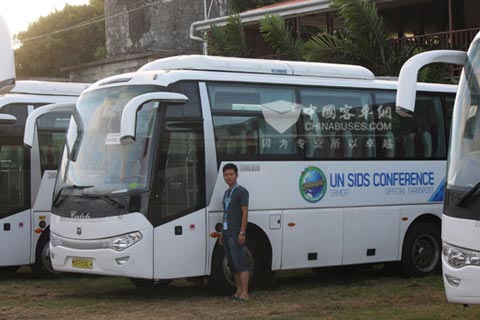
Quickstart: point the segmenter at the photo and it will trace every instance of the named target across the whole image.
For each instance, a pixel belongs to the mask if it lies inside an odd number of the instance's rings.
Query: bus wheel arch
[[[402,273],[406,276],[425,276],[439,271],[441,267],[441,251],[442,247],[441,238],[441,219],[432,214],[425,214],[415,219],[409,226],[403,239],[402,250],[400,265]]]
[[[247,262],[253,271],[250,275],[250,284],[252,288],[259,286],[263,288],[273,287],[275,283],[275,278],[271,269],[272,249],[268,238],[261,228],[254,224],[248,223],[246,232]],[[208,283],[211,289],[217,294],[221,295],[230,294],[234,292],[233,282],[231,278],[231,274],[226,266],[223,247],[217,242],[212,253],[211,264],[211,271],[208,279]]]
[[[52,266],[50,255],[50,230],[48,226],[38,239],[35,251],[35,262],[31,265],[32,270],[36,275],[41,276],[51,276],[58,275],[60,272],[54,270]]]
[[[264,231],[258,226],[250,222],[247,227],[247,233],[252,235],[259,254],[258,260],[259,261],[256,274],[254,276],[254,284],[263,289],[272,289],[276,286],[276,282],[275,273],[272,269],[272,260],[273,252],[271,243],[268,237]]]

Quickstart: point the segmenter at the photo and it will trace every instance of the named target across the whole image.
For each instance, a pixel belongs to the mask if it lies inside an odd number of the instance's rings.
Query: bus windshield
[[[74,159],[68,156],[68,152],[64,152],[60,168],[55,191],[56,196],[66,190],[78,189],[83,193],[104,195],[109,194],[125,193],[134,190],[146,189],[150,160],[152,153],[152,137],[157,116],[158,102],[147,102],[138,110],[136,128],[136,142],[124,146],[120,142],[120,124],[122,112],[128,101],[137,96],[146,93],[159,90],[159,86],[129,86],[114,87],[87,92],[80,97],[77,106],[77,117],[82,123],[82,134],[77,134],[78,127],[72,117],[67,136],[71,139],[75,139],[76,155]]]
[[[452,127],[451,146],[449,162],[448,183],[449,187],[457,188],[461,190],[469,189],[477,184],[480,180],[480,113],[479,109],[480,95],[480,42],[477,41],[471,45],[460,81],[458,90],[457,99],[455,103]]]

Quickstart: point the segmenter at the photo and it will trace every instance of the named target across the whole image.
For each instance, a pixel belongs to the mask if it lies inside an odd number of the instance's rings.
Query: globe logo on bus
[[[320,201],[324,197],[327,188],[326,177],[322,170],[316,167],[310,166],[303,171],[301,175],[299,180],[299,184],[300,192],[303,198],[307,201],[313,203]]]

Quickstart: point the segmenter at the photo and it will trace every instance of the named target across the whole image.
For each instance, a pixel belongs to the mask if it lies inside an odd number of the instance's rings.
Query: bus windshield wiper
[[[83,189],[95,187],[92,185],[79,185],[73,184],[71,185],[65,185],[61,187],[55,196],[52,203],[54,205],[56,205],[59,198],[63,191],[67,189]]]
[[[456,205],[458,207],[463,207],[464,203],[474,195],[480,188],[480,182],[477,183],[477,184],[473,186],[473,187],[463,194],[459,200]]]
[[[110,198],[109,196],[96,194],[87,193],[83,193],[82,196],[89,198],[100,199],[108,203],[118,209],[124,209],[125,207],[126,206],[117,200]]]

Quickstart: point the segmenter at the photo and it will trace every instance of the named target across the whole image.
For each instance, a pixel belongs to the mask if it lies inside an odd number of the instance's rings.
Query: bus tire
[[[265,290],[273,290],[275,289],[277,285],[276,276],[275,272],[271,270],[270,266],[265,266],[265,268],[262,272],[261,277],[258,279],[259,287]]]
[[[162,280],[148,279],[134,278],[130,278],[130,280],[134,286],[138,288],[139,289],[147,291],[155,291],[163,289],[168,288],[173,280]]]
[[[207,280],[208,285],[213,292],[218,295],[229,295],[234,293],[236,289],[234,279],[229,266],[228,265],[223,246],[217,243],[215,246],[212,256],[211,273]],[[249,286],[249,290],[253,288],[257,281],[258,270],[261,270],[258,250],[258,246],[255,245],[255,239],[251,234],[247,234],[246,239],[246,257],[250,275]]]
[[[419,222],[411,226],[406,235],[404,240],[402,252],[402,257],[400,265],[402,273],[406,276],[419,277],[429,275],[440,270],[441,260],[441,240],[440,231],[438,227],[432,224],[423,222]]]
[[[61,273],[53,269],[50,254],[50,241],[49,232],[47,231],[41,236],[37,244],[35,259],[35,263],[31,266],[32,270],[36,276],[47,277],[57,276]]]

